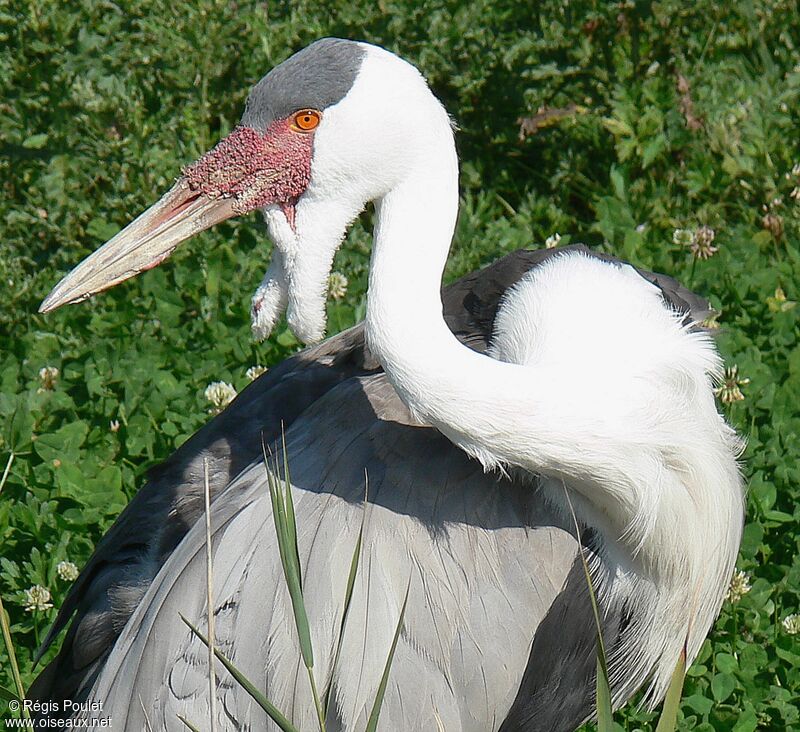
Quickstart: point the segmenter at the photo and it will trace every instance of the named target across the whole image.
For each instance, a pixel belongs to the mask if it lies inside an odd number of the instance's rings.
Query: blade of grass
[[[206,548],[206,567],[207,611],[207,624],[209,640],[208,647],[208,668],[210,728],[211,732],[216,732],[217,707],[216,700],[216,680],[214,659],[215,641],[215,625],[213,591],[213,566],[211,537],[210,492],[208,458],[204,456],[204,492],[205,514]]]
[[[17,691],[17,697],[20,701],[24,701],[25,697],[25,692],[21,677],[11,636],[9,619],[4,607],[1,596],[0,599],[0,627],[2,631],[4,642],[11,666],[12,675]],[[30,719],[30,715],[28,709],[23,705],[21,710],[23,719]]]
[[[296,537],[296,525],[294,521],[294,511],[291,493],[291,485],[288,472],[284,472],[284,486],[282,487],[278,479],[277,472],[270,469],[262,434],[262,445],[269,488],[273,506],[273,512],[280,554],[285,577],[291,600],[304,664],[310,669],[314,666],[313,653],[307,616],[302,594],[300,575],[299,558],[296,541],[292,542],[292,536]]]
[[[3,488],[6,482],[13,462],[15,458],[15,454],[12,450],[9,455],[2,477],[0,480],[0,493],[2,493]]]
[[[21,702],[24,700],[24,689],[21,678],[13,645],[10,629],[10,623],[0,596],[0,624],[4,642],[11,665],[13,679],[17,690],[16,694],[7,689],[0,687],[0,696],[7,701],[17,700]],[[1,494],[9,475],[11,467],[15,458],[15,453],[11,451],[7,460],[0,482],[0,492]],[[23,705],[22,710],[22,714],[25,719],[31,719],[27,710]]]
[[[365,491],[364,510],[362,514],[361,523],[351,562],[346,589],[343,611],[338,636],[336,650],[331,668],[334,673],[337,667],[343,640],[345,626],[352,597],[360,559],[367,508],[368,490],[368,477],[365,469]],[[323,704],[323,712],[327,715],[332,684],[332,678],[325,693]]]
[[[369,719],[364,732],[376,732],[379,716],[388,682],[389,675],[395,652],[404,620],[410,588],[411,581],[409,577],[409,580],[400,614],[390,649]]]
[[[610,690],[607,669],[598,650],[597,656],[596,689],[597,725],[597,732],[612,732],[613,728],[613,715]]]
[[[607,657],[603,637],[599,609],[588,564],[585,557],[584,549],[580,537],[580,529],[569,494],[565,484],[564,489],[565,495],[576,530],[576,539],[578,543],[579,553],[586,580],[596,627],[598,644],[597,653],[596,698],[598,732],[611,732],[613,728],[613,711],[608,676]]]
[[[292,554],[297,560],[297,573],[301,591],[302,591],[302,573],[299,562],[299,550],[297,542],[296,521],[293,499],[289,477],[289,472],[288,457],[286,448],[285,435],[282,423],[281,428],[281,441],[285,482],[286,509],[287,527],[287,538]]]
[[[234,678],[283,732],[299,732],[294,726],[247,678],[219,649],[215,648],[214,653],[217,658]],[[208,646],[208,640],[186,617],[179,613],[182,620],[201,641]]]
[[[683,685],[686,672],[686,664],[687,656],[685,644],[672,675],[665,698],[660,718],[655,732],[674,732],[677,726],[677,718],[680,707],[680,703]]]
[[[285,567],[287,583],[289,587],[302,654],[305,665],[310,669],[314,666],[313,652],[307,615],[302,590],[302,576],[300,566],[299,554],[296,541],[296,528],[294,507],[290,480],[288,470],[288,464],[284,469],[284,481],[282,486],[277,480],[277,474],[273,474],[279,502],[282,506],[281,520],[283,521],[283,529],[284,553],[288,560]]]
[[[285,436],[282,429],[282,444],[284,477],[282,485],[278,477],[277,458],[274,470],[270,470],[267,460],[267,453],[262,434],[262,447],[273,509],[276,532],[285,578],[291,601],[303,662],[306,668],[320,732],[325,732],[325,714],[320,699],[313,670],[314,662],[310,631],[302,590],[302,577],[297,540],[296,520],[285,440]]]
[[[176,714],[177,718],[190,730],[193,732],[200,732],[200,730],[190,722],[182,714]]]

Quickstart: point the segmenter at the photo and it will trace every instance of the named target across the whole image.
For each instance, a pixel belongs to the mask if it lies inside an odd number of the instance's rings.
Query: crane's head
[[[324,334],[324,301],[331,262],[346,229],[365,204],[388,193],[412,163],[425,155],[425,140],[432,113],[448,127],[448,117],[417,70],[389,52],[368,44],[336,39],[322,39],[305,48],[269,72],[252,90],[239,126],[200,159],[184,168],[175,185],[156,203],[76,267],[53,290],[40,306],[40,313],[90,297],[164,261],[181,242],[223,220],[258,209],[262,210],[277,251],[267,277],[253,301],[254,330],[263,337],[289,302],[289,323],[304,341],[318,340]]]

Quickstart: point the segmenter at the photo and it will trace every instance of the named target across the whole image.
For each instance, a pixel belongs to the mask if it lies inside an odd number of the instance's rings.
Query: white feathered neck
[[[289,267],[289,322],[299,333],[318,337],[324,328],[324,283],[347,224],[370,199],[376,202],[376,226],[370,273],[366,325],[367,340],[399,395],[419,420],[432,425],[488,468],[514,468],[541,479],[542,489],[564,507],[566,489],[580,519],[602,535],[609,565],[618,569],[597,579],[608,607],[632,575],[646,578],[652,591],[641,593],[636,626],[610,665],[620,697],[627,696],[652,675],[651,700],[662,697],[684,643],[692,660],[719,610],[736,557],[742,529],[742,487],[735,459],[739,441],[715,410],[711,383],[721,364],[710,339],[681,325],[681,316],[667,309],[658,290],[630,268],[573,255],[559,257],[525,277],[508,295],[498,314],[491,357],[478,354],[460,344],[443,322],[440,284],[456,221],[458,202],[458,165],[449,118],[416,69],[386,51],[368,46],[368,56],[350,93],[327,113],[315,146],[312,183],[297,209],[297,232],[290,234],[278,215],[266,214],[270,230]]]

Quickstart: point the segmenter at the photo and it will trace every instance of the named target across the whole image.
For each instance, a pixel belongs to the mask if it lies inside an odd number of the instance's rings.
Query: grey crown
[[[323,110],[341,101],[352,87],[366,53],[364,47],[356,42],[333,38],[326,38],[315,42],[292,56],[272,70],[257,83],[249,95],[241,122],[246,126],[262,131],[273,121],[287,116],[300,109],[309,108]]]

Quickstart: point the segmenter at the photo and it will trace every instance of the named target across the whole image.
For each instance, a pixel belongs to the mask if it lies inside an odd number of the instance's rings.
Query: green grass
[[[276,364],[298,346],[285,328],[263,345],[249,341],[248,302],[268,260],[269,244],[255,215],[221,225],[186,245],[168,264],[92,301],[45,317],[35,314],[39,302],[61,275],[164,191],[181,169],[236,124],[249,86],[293,51],[324,34],[367,39],[399,52],[421,68],[458,123],[462,173],[462,209],[448,279],[560,232],[563,242],[579,241],[675,276],[710,299],[721,312],[719,345],[728,364],[738,364],[744,399],[721,407],[749,442],[743,463],[749,486],[748,515],[739,567],[750,576],[751,589],[736,603],[728,603],[685,682],[678,727],[689,730],[800,730],[800,635],[789,635],[782,620],[800,611],[800,348],[798,340],[800,265],[800,204],[791,194],[800,183],[800,26],[795,3],[786,2],[503,2],[405,1],[187,3],[35,2],[0,3],[0,284],[0,466],[10,465],[0,496],[0,593],[9,616],[24,686],[32,681],[31,654],[56,610],[26,611],[25,590],[37,584],[47,587],[57,608],[68,587],[55,568],[67,558],[80,566],[152,466],[209,419],[204,387],[221,379],[243,388],[248,366]],[[353,324],[364,312],[370,216],[362,216],[335,263],[349,280],[348,296],[329,305],[331,331]],[[674,231],[711,226],[719,251],[707,260],[696,260]],[[620,729],[653,730],[655,716],[630,707],[615,717]],[[542,108],[568,110],[545,118],[546,126],[520,140],[518,122]],[[16,689],[8,656],[0,645],[0,688]],[[54,384],[44,384],[38,373],[46,365],[60,369]]]

